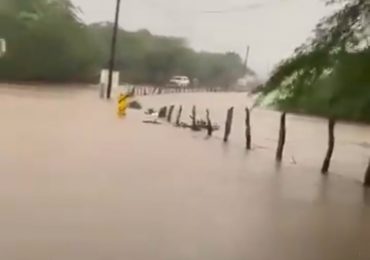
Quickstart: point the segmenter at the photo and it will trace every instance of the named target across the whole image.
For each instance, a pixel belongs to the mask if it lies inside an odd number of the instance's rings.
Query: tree
[[[108,68],[108,59],[111,45],[112,23],[100,23],[87,26],[78,19],[79,11],[69,0],[0,0],[0,38],[6,38],[8,45],[8,52],[0,61],[0,80],[16,80],[27,81],[31,80],[44,81],[91,81],[96,82],[101,68]],[[116,69],[121,72],[121,79],[126,82],[133,83],[165,84],[172,76],[178,74],[200,79],[202,85],[213,85],[227,87],[243,75],[243,66],[239,56],[231,53],[226,54],[212,53],[198,53],[188,47],[186,41],[181,38],[152,35],[148,30],[140,30],[136,32],[129,32],[120,28],[118,32],[116,59]]]
[[[186,41],[181,38],[152,35],[148,30],[140,30],[136,32],[128,32],[119,28],[118,35],[118,41],[116,60],[116,69],[120,71],[123,79],[127,82],[138,83],[165,84],[173,75],[186,75],[192,78],[198,78],[203,85],[209,85],[226,87],[231,85],[244,74],[244,69],[240,56],[234,53],[226,53],[226,54],[202,52],[198,53],[188,47]],[[94,40],[100,48],[98,52],[103,54],[100,63],[107,67],[108,62],[109,42],[109,36],[112,30],[112,24],[106,23],[101,23],[88,26],[94,36]]]
[[[63,81],[75,79],[82,79],[85,72],[94,68],[94,47],[91,42],[85,25],[78,20],[76,10],[69,0],[56,0],[52,1],[42,0],[11,0],[8,4],[4,4],[4,9],[1,9],[0,16],[0,27],[1,37],[7,38],[8,44],[8,51],[6,56],[0,60],[0,78],[4,80],[34,80]]]
[[[370,78],[366,72],[370,70],[369,56],[370,52],[369,45],[369,24],[370,2],[366,0],[329,0],[327,4],[336,4],[340,3],[342,7],[332,15],[323,19],[316,27],[314,37],[305,44],[297,48],[293,57],[282,62],[275,70],[265,86],[264,92],[269,93],[276,90],[280,93],[275,101],[278,106],[284,109],[318,114],[328,116],[334,116],[347,119],[370,121]]]

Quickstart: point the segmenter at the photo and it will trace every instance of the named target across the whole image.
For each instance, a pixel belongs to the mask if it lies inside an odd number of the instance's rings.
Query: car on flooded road
[[[169,81],[167,85],[169,87],[189,87],[191,83],[189,77],[185,76],[173,76]]]

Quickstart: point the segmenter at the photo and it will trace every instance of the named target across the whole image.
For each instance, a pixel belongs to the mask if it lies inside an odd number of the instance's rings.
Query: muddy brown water
[[[287,148],[283,164],[279,167],[273,163],[279,118],[278,113],[260,109],[253,110],[253,151],[244,151],[244,106],[250,102],[244,94],[183,94],[139,98],[145,107],[157,107],[168,104],[182,104],[188,112],[195,103],[203,113],[210,107],[212,119],[223,124],[227,107],[234,105],[236,111],[230,143],[222,144],[222,130],[213,139],[206,139],[203,133],[195,133],[165,125],[145,125],[140,122],[145,118],[142,111],[130,111],[126,119],[120,120],[115,116],[115,102],[99,101],[97,91],[34,90],[0,88],[0,103],[1,132],[0,137],[0,259],[21,260],[36,260],[175,259],[229,259],[326,260],[370,259],[370,196],[361,184],[368,157],[369,126],[339,124],[336,131],[337,143],[330,176],[326,178],[321,177],[319,171],[326,148],[326,122],[321,119],[297,116],[288,116]]]

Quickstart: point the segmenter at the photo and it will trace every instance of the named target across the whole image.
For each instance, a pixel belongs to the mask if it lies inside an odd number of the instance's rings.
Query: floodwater
[[[268,260],[327,260],[370,259],[370,194],[360,185],[369,155],[366,143],[369,139],[369,127],[344,124],[339,124],[336,131],[337,143],[330,176],[324,179],[319,171],[326,148],[326,124],[321,119],[295,116],[288,116],[287,148],[283,164],[279,167],[273,162],[279,118],[278,113],[260,109],[253,110],[253,151],[247,153],[244,148],[244,108],[249,102],[244,94],[180,94],[138,98],[146,108],[181,103],[189,111],[193,104],[198,105],[200,113],[210,107],[212,120],[223,124],[227,106],[235,106],[235,117],[230,144],[221,142],[222,130],[214,138],[206,139],[203,133],[195,133],[165,125],[146,125],[141,122],[145,117],[141,111],[130,111],[126,119],[117,119],[115,112],[115,103],[98,100],[98,93],[90,90],[36,89],[31,90],[0,88],[0,117],[2,122],[0,140],[0,258],[10,260],[104,260],[108,259],[203,260],[245,259]]]
[[[206,109],[210,110],[212,121],[224,127],[228,107],[234,107],[234,119],[230,138],[231,144],[241,150],[245,148],[245,107],[253,108],[254,100],[243,93],[196,93],[198,94],[166,95],[140,98],[145,106],[156,108],[167,105],[177,105],[173,118],[176,117],[178,106],[183,104],[185,111],[181,119],[190,123],[189,117],[193,105],[196,105],[199,118],[205,119]],[[305,169],[319,172],[326,154],[328,145],[328,124],[327,120],[315,117],[292,115],[287,115],[287,131],[285,151],[285,163],[297,165],[301,170]],[[336,143],[331,168],[331,172],[356,181],[363,181],[365,171],[370,158],[370,126],[337,122],[335,133]],[[257,107],[252,110],[251,119],[253,150],[258,151],[265,154],[267,159],[274,160],[278,141],[280,118],[281,113]],[[216,132],[215,136],[222,140],[224,133],[222,128],[221,131]]]

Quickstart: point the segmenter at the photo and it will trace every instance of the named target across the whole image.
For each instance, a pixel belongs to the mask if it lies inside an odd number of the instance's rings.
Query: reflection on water
[[[199,109],[204,115],[206,106],[211,109],[213,121],[223,122],[227,107],[234,105],[236,112],[232,137],[229,144],[221,143],[222,132],[217,133],[218,138],[204,139],[205,135],[171,127],[141,124],[142,112],[131,111],[126,119],[118,120],[115,114],[115,103],[98,101],[96,92],[79,90],[69,94],[59,90],[49,96],[44,92],[33,92],[29,96],[22,91],[1,91],[0,114],[2,121],[0,140],[1,163],[0,198],[0,255],[2,259],[19,260],[57,260],[74,259],[83,260],[118,259],[214,259],[341,260],[370,258],[370,199],[368,191],[354,180],[361,180],[367,159],[367,148],[357,144],[368,141],[367,126],[338,125],[337,144],[333,166],[333,174],[323,178],[319,173],[322,158],[326,149],[326,125],[321,119],[289,116],[287,149],[284,163],[277,169],[274,161],[279,115],[274,112],[257,109],[253,111],[253,131],[254,151],[244,151],[243,108],[248,102],[243,94],[223,94],[174,95],[140,98],[145,107],[169,104],[183,104],[189,111],[192,104],[200,104]],[[290,163],[293,155],[297,163]]]

